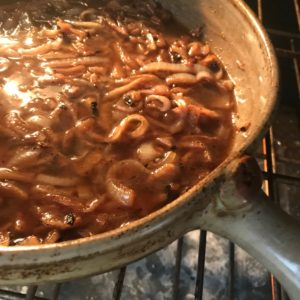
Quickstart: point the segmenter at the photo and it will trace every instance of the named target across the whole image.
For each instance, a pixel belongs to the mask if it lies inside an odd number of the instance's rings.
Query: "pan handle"
[[[212,206],[213,215],[205,223],[204,228],[229,239],[245,250],[271,271],[287,291],[292,300],[300,300],[300,223],[275,206],[265,194],[260,189],[261,184],[256,173],[260,174],[258,166],[254,160],[248,157],[243,157],[231,170],[229,175],[229,180],[221,186],[219,197]]]

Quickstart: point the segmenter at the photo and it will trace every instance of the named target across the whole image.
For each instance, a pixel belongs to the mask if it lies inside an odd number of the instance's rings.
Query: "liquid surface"
[[[196,30],[191,34],[175,22],[171,14],[152,1],[104,1],[84,2],[66,1],[27,1],[1,6],[0,69],[0,245],[31,245],[55,242],[89,236],[115,228],[142,217],[172,201],[208,174],[225,159],[229,152],[234,134],[232,118],[235,108],[232,83],[228,79],[223,67],[207,45],[199,41],[200,30]]]

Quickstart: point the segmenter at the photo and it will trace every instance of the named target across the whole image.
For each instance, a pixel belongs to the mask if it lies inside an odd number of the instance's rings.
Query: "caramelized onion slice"
[[[121,99],[113,106],[114,108],[115,109],[120,112],[127,113],[125,114],[135,113],[141,110],[143,106],[143,101],[140,101],[140,100],[132,102],[134,104],[129,105],[123,100],[125,99]],[[129,98],[130,100],[132,99],[130,98]]]
[[[23,172],[10,169],[6,168],[0,168],[0,180],[12,180],[19,181],[27,183],[31,183],[33,180],[35,176],[33,173],[27,172]]]
[[[23,137],[23,136],[29,132],[29,124],[25,122],[21,116],[20,117],[20,112],[16,110],[10,110],[4,117],[3,124],[7,127],[5,128],[13,131],[18,135]]]
[[[58,189],[51,186],[43,185],[36,185],[32,190],[32,196],[36,199],[45,201],[50,204],[56,203],[78,213],[87,213],[92,212],[103,203],[104,197],[100,195],[95,196],[91,190],[84,191],[85,195],[82,194],[82,186],[80,186],[76,189],[64,188]],[[76,194],[76,193],[78,193],[78,198]]]
[[[2,233],[4,232],[0,232],[0,247],[8,247],[10,244],[10,237],[8,232]]]
[[[140,161],[145,164],[148,163],[161,155],[160,151],[156,150],[153,143],[151,142],[147,142],[142,144],[141,144],[137,150],[137,156]]]
[[[11,63],[12,62],[8,59],[3,57],[0,57],[0,73],[4,72],[10,67]]]
[[[169,99],[167,97],[159,95],[151,95],[146,97],[145,102],[146,106],[152,108],[159,110],[159,111],[164,112],[168,111],[171,107],[171,103]]]
[[[180,133],[183,129],[185,124],[188,111],[187,107],[185,104],[177,107],[171,110],[170,113],[175,114],[176,118],[175,118],[174,122],[169,124],[164,122],[164,120],[158,120],[154,118],[150,117],[148,117],[149,122],[163,130],[172,134]],[[168,114],[169,112],[165,113]],[[183,103],[185,103],[184,100]]]
[[[154,161],[149,164],[149,168],[153,169],[154,168],[159,168],[166,164],[176,164],[178,161],[178,155],[173,151],[169,151],[165,153],[163,153],[165,154],[158,158]]]
[[[41,243],[40,239],[38,239],[38,237],[34,235],[31,235],[27,237],[21,241],[16,244],[19,246],[29,246],[40,245]]]
[[[152,81],[160,81],[160,80],[157,76],[153,75],[147,75],[145,76],[139,76],[138,78],[134,79],[130,82],[127,84],[120,87],[115,88],[115,89],[110,91],[105,95],[104,100],[109,100],[115,98],[128,92],[135,89],[146,82],[148,83]]]
[[[38,184],[31,189],[31,193],[35,199],[35,195],[48,194],[53,194],[62,195],[67,197],[71,197],[74,192],[76,192],[75,188],[69,187],[65,187],[57,188],[50,185],[46,185]]]
[[[158,136],[156,139],[156,143],[157,143],[165,148],[170,149],[173,147],[174,147],[174,140],[172,136]]]
[[[43,242],[46,244],[50,244],[55,243],[60,239],[60,234],[58,230],[54,229],[55,230],[51,230],[47,235]]]
[[[106,181],[106,185],[107,191],[110,197],[115,201],[123,205],[128,206],[132,206],[136,198],[136,194],[133,188],[138,186],[147,179],[150,173],[141,163],[132,159],[121,161],[115,163],[109,170],[107,174]]]
[[[178,177],[179,170],[178,166],[172,163],[167,163],[151,172],[151,176],[149,178],[149,184],[153,184],[156,188],[157,189],[163,189],[174,180],[177,175]]]
[[[221,80],[217,85],[220,90],[224,92],[232,92],[232,91],[234,88],[234,83],[230,80]]]
[[[208,145],[214,144],[217,140],[217,138],[203,135],[187,135],[183,137],[176,143],[176,147],[190,149],[206,150]]]
[[[119,181],[117,180],[108,179],[106,183],[107,191],[111,198],[121,204],[125,206],[131,206],[133,205],[136,198],[136,194],[135,194],[134,190],[126,186]]]
[[[49,128],[51,125],[51,120],[49,120],[49,118],[43,115],[36,115],[29,117],[27,120],[27,122],[33,125],[35,125],[39,128]]]
[[[62,68],[62,67],[53,68],[55,72],[60,73],[58,74],[69,75],[76,75],[84,73],[85,69],[86,69],[85,66],[81,65],[78,65],[70,67],[66,67]]]
[[[118,126],[117,125],[109,135],[108,140],[111,142],[116,142],[121,140],[125,134],[131,138],[136,139],[144,136],[147,131],[149,127],[149,123],[145,117],[139,114],[132,114],[123,119]]]
[[[188,121],[191,127],[195,129],[199,128],[204,132],[207,130],[217,129],[219,127],[220,123],[220,117],[219,113],[216,112],[207,108],[191,104],[187,106],[189,114],[188,117]]]
[[[98,150],[94,150],[96,151],[89,152],[85,157],[80,160],[75,162],[74,164],[76,172],[80,175],[83,176],[87,174],[89,172],[103,159],[103,154]]]
[[[177,73],[171,75],[166,78],[166,81],[168,85],[178,84],[182,84],[186,85],[187,84],[192,85],[196,83],[197,83],[198,80],[197,80],[196,76],[188,73]]]
[[[197,82],[209,81],[213,81],[214,79],[214,78],[210,72],[206,71],[201,71],[197,73],[196,78]]]
[[[193,67],[187,64],[179,64],[163,62],[154,62],[150,63],[141,68],[141,72],[146,73],[164,72],[179,73],[193,73]]]
[[[53,186],[68,187],[77,185],[79,182],[80,181],[78,177],[66,177],[54,176],[46,174],[38,174],[35,179],[37,183],[51,185]]]
[[[82,212],[85,213],[90,213],[95,211],[100,205],[104,203],[106,197],[99,195],[95,198],[93,198],[85,204],[85,205]]]
[[[2,196],[15,199],[24,200],[28,199],[28,195],[26,191],[25,191],[14,183],[10,182],[4,182],[0,181],[0,192]]]
[[[39,206],[39,205],[34,207],[34,209],[38,217],[44,226],[55,229],[63,230],[67,230],[68,229],[73,228],[81,224],[82,220],[79,216],[72,213],[64,213],[58,206],[52,205],[47,205]]]
[[[68,207],[72,209],[80,210],[84,207],[83,206],[74,196],[73,198],[73,194],[76,193],[76,189],[64,188],[57,189],[50,185],[43,185],[37,184],[32,190],[32,194],[33,198],[35,198],[39,200],[47,201],[49,203],[57,203],[66,207]]]
[[[96,17],[97,13],[97,10],[93,8],[87,8],[87,9],[81,12],[79,17],[80,17],[81,20],[91,19],[92,17]]]
[[[189,73],[196,74],[200,72],[201,71],[205,71],[209,72],[208,68],[202,65],[198,64],[180,64],[164,62],[152,62],[142,67],[140,71],[144,73],[166,72],[173,73]]]
[[[107,58],[103,57],[95,56],[85,56],[87,57],[72,58],[66,59],[54,60],[46,62],[41,62],[41,67],[45,68],[47,67],[54,68],[58,68],[71,67],[79,65],[95,65],[105,63],[107,63]]]
[[[90,21],[69,21],[67,22],[76,27],[82,27],[88,29],[99,29],[103,27],[103,25],[99,23]]]
[[[145,179],[150,173],[150,171],[146,168],[138,161],[134,159],[128,159],[126,160],[122,160],[117,162],[112,165],[107,174],[107,178],[115,178],[119,179],[122,178],[128,180],[132,183],[134,184],[139,183]]]
[[[41,55],[46,53],[52,50],[58,50],[61,46],[63,42],[64,41],[60,38],[57,39],[57,40],[32,48],[24,49],[26,48],[19,49],[18,51],[22,56],[29,57],[36,57],[37,55]]]
[[[24,168],[31,167],[35,164],[37,159],[40,155],[41,154],[41,150],[40,149],[26,148],[19,148],[14,154],[7,163],[7,167],[12,168],[10,167]]]
[[[72,27],[72,25],[68,23],[61,20],[58,20],[57,24],[61,31],[61,32],[75,34],[73,35],[80,37],[78,38],[83,39],[86,35],[87,34],[83,31]]]

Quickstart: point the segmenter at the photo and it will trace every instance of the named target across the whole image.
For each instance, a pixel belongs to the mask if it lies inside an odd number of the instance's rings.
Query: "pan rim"
[[[202,192],[203,188],[211,184],[225,172],[227,166],[236,158],[247,150],[247,149],[257,138],[262,136],[267,129],[271,118],[276,108],[279,89],[279,76],[278,65],[274,49],[266,31],[263,26],[249,7],[243,0],[229,0],[243,16],[245,20],[252,26],[256,35],[267,54],[266,56],[269,66],[272,71],[270,74],[273,85],[269,99],[271,105],[265,119],[257,129],[256,133],[245,141],[238,150],[233,151],[224,161],[205,178],[196,184],[184,194],[168,204],[144,217],[131,222],[123,227],[118,228],[102,233],[94,235],[90,237],[83,238],[51,244],[32,246],[22,246],[0,247],[0,258],[6,255],[15,256],[15,260],[4,264],[6,265],[13,264],[17,264],[17,259],[19,257],[14,255],[22,253],[23,258],[29,253],[42,251],[51,253],[59,251],[65,251],[85,245],[86,246],[93,243],[103,243],[121,240],[126,235],[139,233],[146,229],[146,227],[154,223],[159,224],[170,215],[180,211],[182,207],[188,204],[197,194]],[[50,260],[57,261],[57,257],[48,256]],[[68,257],[64,257],[66,260]]]

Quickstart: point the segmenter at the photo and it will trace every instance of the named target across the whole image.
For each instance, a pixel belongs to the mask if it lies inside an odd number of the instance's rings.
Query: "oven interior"
[[[100,275],[79,280],[56,284],[36,286],[0,287],[0,299],[7,299],[11,300],[20,299],[79,299],[115,299],[158,300],[162,299],[187,300],[237,299],[242,300],[259,299],[285,300],[289,299],[286,293],[272,275],[260,264],[237,246],[227,240],[207,232],[198,230],[189,233],[164,249],[119,270]],[[261,143],[256,155],[263,171],[264,187],[271,200],[295,217],[300,219],[300,70],[299,62],[300,58],[300,5],[298,0],[275,1],[261,0],[246,0],[247,4],[252,8],[262,21],[267,30],[276,49],[280,68],[281,76],[280,84],[281,88],[279,108],[272,126]]]

